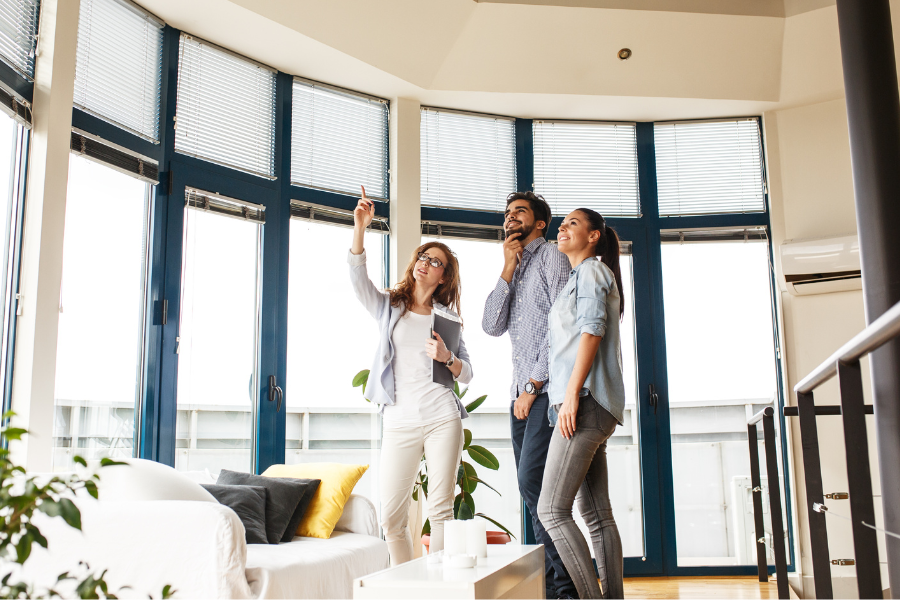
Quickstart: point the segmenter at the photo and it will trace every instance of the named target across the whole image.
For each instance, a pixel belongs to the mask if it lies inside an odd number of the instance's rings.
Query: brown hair
[[[528,202],[533,213],[536,221],[544,221],[545,225],[541,231],[541,236],[546,239],[551,222],[552,212],[550,207],[542,195],[529,191],[523,192],[513,192],[507,196],[506,204],[507,208],[513,202],[517,200],[524,200]]]
[[[456,256],[448,246],[440,242],[428,242],[417,248],[413,254],[402,279],[394,288],[388,290],[392,307],[397,307],[403,304],[403,316],[415,302],[414,293],[416,282],[413,276],[414,270],[420,254],[432,248],[441,249],[447,257],[447,261],[444,266],[443,282],[436,289],[433,295],[433,299],[447,307],[453,309],[461,316],[460,300],[461,288],[459,270],[459,264]]]

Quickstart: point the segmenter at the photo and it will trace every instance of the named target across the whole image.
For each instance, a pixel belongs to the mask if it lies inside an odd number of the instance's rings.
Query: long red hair
[[[397,307],[403,304],[403,313],[404,315],[415,302],[415,289],[416,283],[413,273],[420,254],[432,248],[437,248],[443,251],[447,258],[444,267],[443,282],[436,289],[433,295],[433,299],[447,307],[453,309],[461,318],[461,305],[460,301],[461,289],[458,258],[448,246],[440,242],[428,242],[417,248],[413,254],[402,279],[395,287],[389,290],[391,306]]]

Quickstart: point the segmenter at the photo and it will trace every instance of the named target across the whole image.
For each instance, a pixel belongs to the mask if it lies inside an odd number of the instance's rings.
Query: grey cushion
[[[267,492],[265,487],[259,486],[201,484],[203,488],[215,497],[219,503],[233,509],[244,525],[246,540],[248,544],[268,544],[265,517]]]
[[[261,486],[266,489],[265,524],[268,543],[290,542],[321,480],[278,478],[266,477],[244,473],[222,470],[217,481],[217,485]],[[306,503],[302,502],[306,497]]]

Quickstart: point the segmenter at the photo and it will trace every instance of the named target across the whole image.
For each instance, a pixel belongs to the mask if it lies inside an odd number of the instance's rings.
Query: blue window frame
[[[262,315],[259,360],[260,383],[253,392],[256,411],[256,472],[285,460],[285,413],[268,399],[268,376],[272,374],[283,388],[286,377],[288,248],[291,201],[351,211],[357,202],[354,194],[291,184],[290,142],[292,138],[293,76],[280,72],[275,75],[275,125],[273,177],[262,177],[174,152],[174,128],[180,32],[166,25],[163,44],[159,139],[156,144],[76,108],[73,112],[73,126],[159,162],[159,183],[155,188],[149,288],[146,361],[140,424],[140,456],[170,464],[175,462],[178,315],[185,188],[194,187],[265,206],[266,220],[262,245]],[[678,567],[672,502],[671,429],[668,416],[661,250],[661,232],[669,229],[769,227],[769,212],[659,217],[653,122],[636,124],[638,183],[642,217],[609,218],[623,239],[633,241],[635,312],[647,316],[636,323],[640,426],[646,475],[653,466],[652,476],[645,476],[643,488],[645,539],[649,541],[644,557],[626,559],[626,573],[633,575],[754,574],[755,566]],[[533,121],[515,118],[515,171],[518,190],[534,189]],[[502,213],[431,207],[421,208],[422,221],[480,226],[495,232],[503,223]],[[659,411],[650,407],[648,387],[652,382],[660,396]],[[388,203],[376,201],[376,215],[388,219]],[[552,218],[549,237],[555,238],[561,217]],[[782,404],[780,363],[777,367],[779,408]],[[792,530],[790,501],[787,497],[788,531]],[[786,441],[782,438],[782,452],[787,455]]]

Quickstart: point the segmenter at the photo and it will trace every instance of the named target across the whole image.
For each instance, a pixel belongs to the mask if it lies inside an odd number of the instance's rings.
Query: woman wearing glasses
[[[432,360],[444,363],[458,382],[466,384],[472,380],[472,367],[461,335],[458,357],[448,349],[439,335],[431,336],[432,308],[457,315],[460,305],[459,261],[446,245],[436,242],[426,243],[417,249],[398,284],[387,291],[379,291],[368,278],[363,236],[374,216],[374,203],[365,197],[365,188],[354,212],[354,236],[348,259],[352,284],[357,297],[377,322],[380,330],[378,347],[364,393],[368,400],[382,405],[384,431],[382,440],[380,488],[382,511],[381,521],[393,566],[412,559],[412,535],[407,526],[411,492],[424,453],[428,467],[428,507],[431,529],[431,552],[443,550],[444,522],[453,518],[454,489],[464,440],[461,419],[469,416],[452,390],[432,381]]]

